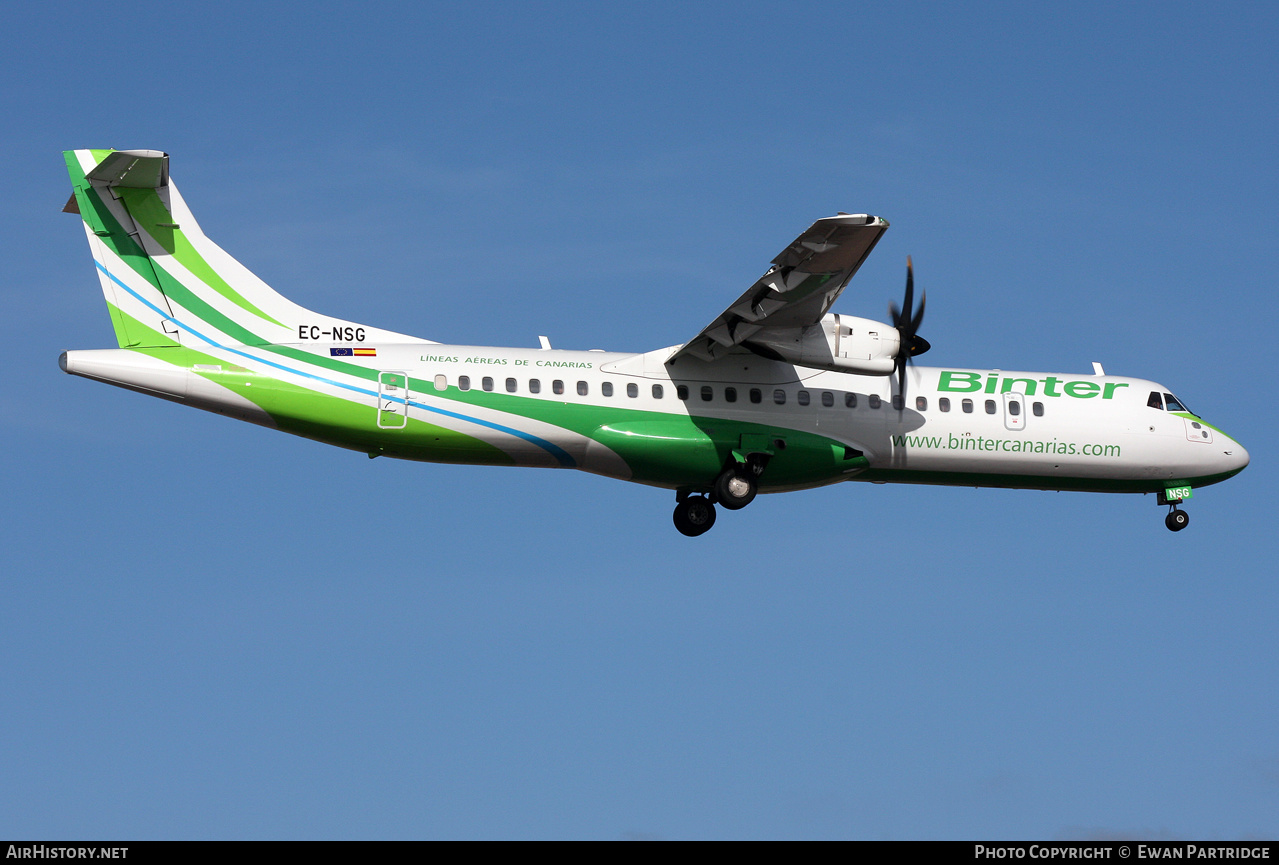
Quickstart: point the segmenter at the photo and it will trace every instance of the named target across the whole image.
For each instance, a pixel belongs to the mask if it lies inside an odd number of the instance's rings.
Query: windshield
[[[1199,417],[1173,395],[1168,392],[1163,394],[1167,411],[1183,411]]]

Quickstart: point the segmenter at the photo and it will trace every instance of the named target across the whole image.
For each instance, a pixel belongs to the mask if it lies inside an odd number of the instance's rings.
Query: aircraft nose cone
[[[1224,435],[1218,438],[1215,457],[1213,461],[1217,471],[1221,472],[1227,477],[1237,474],[1249,465],[1250,456],[1247,450],[1231,437]]]
[[[1240,445],[1234,443],[1226,456],[1230,461],[1231,470],[1236,473],[1242,470],[1249,465],[1250,459],[1248,451]]]

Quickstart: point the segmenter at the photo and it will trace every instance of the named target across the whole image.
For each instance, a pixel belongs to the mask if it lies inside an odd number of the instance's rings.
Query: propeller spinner
[[[929,342],[916,333],[923,320],[926,298],[926,293],[922,294],[918,311],[913,312],[913,265],[908,255],[906,287],[903,308],[899,310],[895,303],[890,302],[889,311],[894,327],[899,331],[900,347],[895,362],[895,371],[898,377],[898,390],[904,408],[906,395],[906,366],[916,356],[927,352],[931,347]]]

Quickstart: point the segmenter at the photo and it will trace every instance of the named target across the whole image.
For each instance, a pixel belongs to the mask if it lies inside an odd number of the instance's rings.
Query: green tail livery
[[[159,151],[76,150],[64,153],[73,191],[65,210],[81,215],[118,348],[63,352],[59,363],[64,371],[368,454],[432,462],[571,468],[676,491],[675,526],[689,537],[710,529],[718,509],[742,509],[760,493],[795,491],[849,480],[1156,494],[1169,508],[1167,526],[1180,531],[1189,518],[1178,506],[1197,488],[1225,480],[1249,464],[1246,449],[1222,431],[1192,413],[1163,384],[1106,374],[1095,363],[1093,375],[929,368],[913,364],[930,346],[919,334],[925,302],[914,305],[913,271],[908,260],[905,300],[890,324],[829,311],[889,225],[883,218],[842,214],[817,220],[776,256],[762,277],[688,342],[640,354],[534,348],[446,345],[307,310],[279,294],[204,235],[169,175],[169,156]]]

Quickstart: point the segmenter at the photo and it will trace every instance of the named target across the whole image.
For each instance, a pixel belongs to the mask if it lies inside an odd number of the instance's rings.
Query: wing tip
[[[841,224],[860,225],[881,225],[886,227],[890,224],[883,218],[869,214],[854,214],[841,211],[834,216],[825,218],[827,220],[838,220]]]

